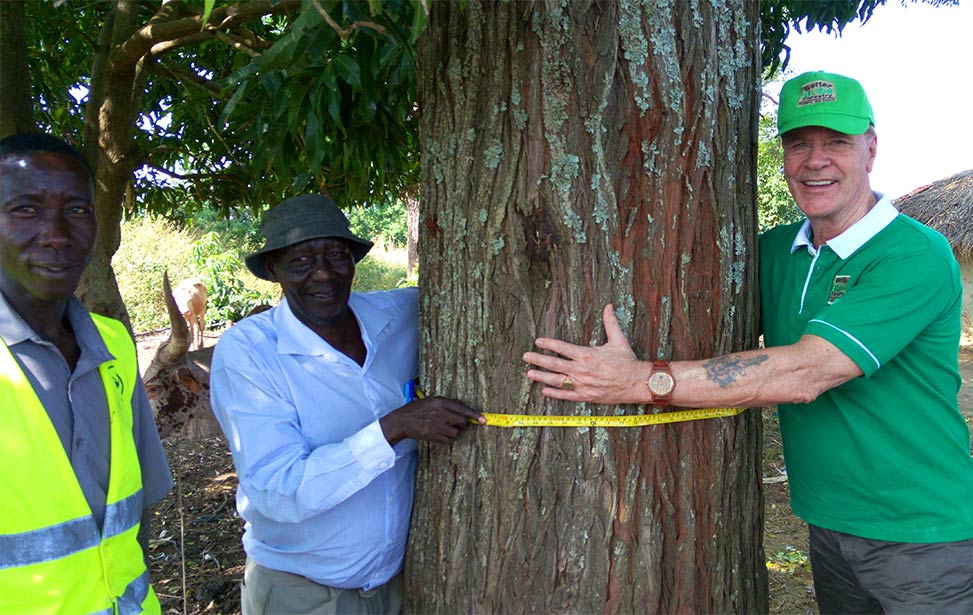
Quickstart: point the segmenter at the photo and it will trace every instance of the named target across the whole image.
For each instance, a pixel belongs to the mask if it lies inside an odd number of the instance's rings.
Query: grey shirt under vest
[[[0,336],[20,365],[49,415],[67,454],[99,528],[103,523],[109,478],[110,454],[109,414],[105,390],[98,368],[101,363],[113,359],[88,312],[75,297],[69,299],[66,315],[82,352],[73,373],[57,347],[34,332],[10,306],[5,297],[0,292]],[[133,432],[142,474],[144,510],[159,502],[172,489],[173,481],[154,421],[150,404],[139,376],[132,396]],[[18,408],[0,408],[0,429],[4,413],[15,412]]]

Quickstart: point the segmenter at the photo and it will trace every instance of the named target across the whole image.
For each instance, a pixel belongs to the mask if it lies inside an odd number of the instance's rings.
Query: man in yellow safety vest
[[[19,134],[0,140],[0,459],[0,613],[159,613],[161,607],[149,583],[145,558],[148,530],[146,511],[171,491],[172,479],[138,371],[135,346],[125,327],[116,320],[89,313],[73,295],[92,250],[97,229],[93,201],[93,174],[80,152],[60,140],[43,134]]]

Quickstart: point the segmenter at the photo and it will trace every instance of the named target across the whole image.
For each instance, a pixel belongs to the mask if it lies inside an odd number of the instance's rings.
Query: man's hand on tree
[[[532,366],[526,374],[529,379],[544,385],[540,392],[545,396],[557,399],[580,402],[593,402],[603,404],[632,403],[644,403],[648,392],[643,383],[648,374],[648,365],[638,360],[618,321],[612,304],[607,304],[603,311],[603,322],[607,339],[605,344],[593,347],[578,345],[551,338],[538,338],[535,342],[536,347],[556,354],[545,354],[530,351],[523,354],[523,360]]]
[[[428,397],[413,401],[388,414],[380,420],[380,425],[388,442],[393,445],[405,438],[442,443],[450,443],[473,421],[480,424],[485,424],[486,420],[482,415],[458,401],[441,397]]]

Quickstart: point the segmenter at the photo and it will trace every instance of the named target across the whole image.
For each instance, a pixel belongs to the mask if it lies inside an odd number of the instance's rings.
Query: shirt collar
[[[76,297],[71,296],[66,305],[66,316],[74,332],[76,340],[82,351],[82,359],[87,365],[89,356],[94,365],[98,365],[113,358],[104,343],[86,308]],[[0,292],[0,338],[9,346],[26,341],[31,341],[35,343],[49,343],[38,335],[9,304],[5,297]]]
[[[840,258],[845,260],[891,223],[898,215],[898,211],[887,197],[880,193],[876,193],[879,200],[874,207],[850,227],[843,232],[825,243]],[[792,254],[804,246],[813,254],[817,251],[812,244],[810,220],[805,219],[794,240],[791,249]]]
[[[273,320],[278,333],[277,350],[279,354],[299,354],[319,356],[329,361],[337,361],[342,354],[335,349],[329,343],[313,332],[293,314],[286,298],[283,298],[278,307],[274,309]],[[359,293],[352,292],[349,299],[349,304],[357,319],[361,330],[363,341],[370,357],[373,342],[392,319],[385,311],[374,306]]]
[[[25,323],[18,313],[14,311],[7,301],[4,295],[0,292],[0,337],[7,346],[12,346],[23,341],[35,338],[39,339],[35,332]]]

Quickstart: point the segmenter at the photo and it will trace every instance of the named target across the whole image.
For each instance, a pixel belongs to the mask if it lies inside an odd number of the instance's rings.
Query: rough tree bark
[[[756,0],[524,2],[431,3],[430,25],[420,45],[423,175],[420,233],[422,382],[428,392],[461,398],[484,411],[542,414],[606,414],[646,410],[556,403],[544,400],[525,378],[520,357],[537,335],[555,336],[581,343],[602,343],[601,308],[613,301],[627,334],[643,358],[699,358],[755,346],[758,315],[755,270],[755,158],[759,91]],[[737,417],[630,429],[471,429],[453,447],[422,446],[406,573],[408,611],[422,613],[747,613],[767,611],[767,579],[763,552],[759,411],[752,410]]]
[[[15,133],[36,130],[36,125],[33,119],[30,95],[30,77],[27,62],[25,32],[25,0],[6,0],[0,3],[0,139]]]
[[[86,111],[84,132],[85,154],[95,171],[95,202],[99,233],[92,254],[92,259],[80,282],[77,295],[91,311],[120,319],[131,329],[130,321],[111,266],[111,260],[120,243],[122,210],[127,185],[132,179],[138,156],[134,135],[139,100],[146,82],[137,79],[138,69],[146,70],[143,63],[146,46],[123,45],[139,29],[138,0],[116,0],[113,11],[109,12],[100,33],[95,51]]]

